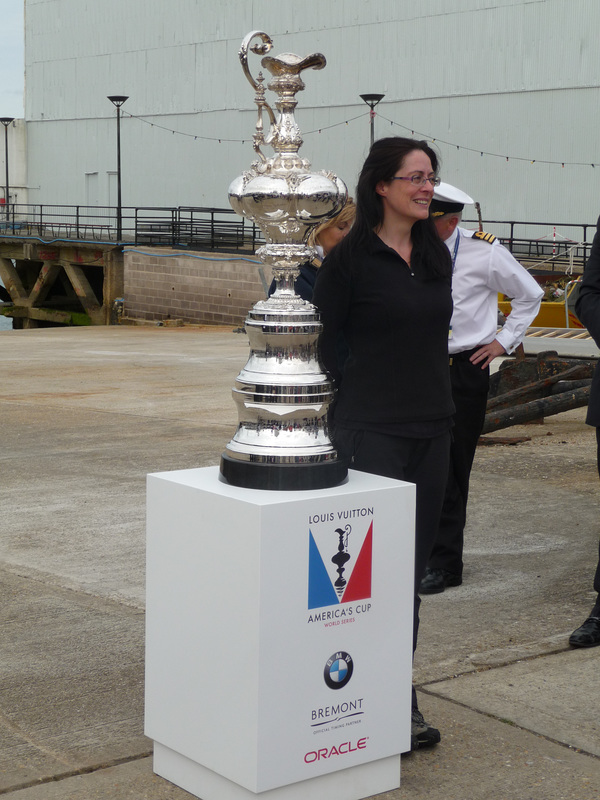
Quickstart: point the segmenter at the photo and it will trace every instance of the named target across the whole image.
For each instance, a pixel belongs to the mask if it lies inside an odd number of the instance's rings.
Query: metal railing
[[[579,223],[559,223],[486,220],[482,223],[486,231],[495,234],[519,261],[530,269],[538,268],[544,271],[583,271],[591,248],[591,239],[596,228],[595,224]],[[464,219],[464,225],[470,228],[477,228],[479,221],[472,219]]]
[[[121,244],[232,251],[253,250],[265,240],[260,230],[253,224],[238,216],[230,209],[196,207],[123,207],[121,215]],[[113,207],[12,204],[0,210],[0,236],[31,237],[47,242],[62,240],[76,240],[90,242],[118,242],[117,208]]]
[[[22,204],[11,204],[0,211],[0,234],[7,235],[41,238],[45,241],[60,238],[87,240],[116,240],[116,209],[90,206],[35,205]]]
[[[186,207],[123,207],[121,244],[154,246],[235,252],[242,250],[253,252],[264,240],[262,232],[253,224],[235,214],[231,208]],[[521,262],[531,269],[539,268],[548,271],[582,271],[591,247],[590,230],[595,231],[595,224],[586,224],[487,220],[482,223],[486,231],[495,234]],[[0,236],[34,237],[46,242],[61,239],[88,241],[117,242],[117,207],[50,205],[10,204],[0,208]],[[464,227],[477,228],[478,220],[464,219]]]

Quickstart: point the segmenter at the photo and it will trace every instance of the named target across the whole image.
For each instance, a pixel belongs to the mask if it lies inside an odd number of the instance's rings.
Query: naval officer
[[[430,212],[439,234],[449,249],[453,261],[452,292],[454,306],[449,343],[450,372],[453,398],[456,409],[448,481],[439,528],[425,575],[420,585],[420,594],[435,594],[462,583],[463,561],[463,544],[470,473],[478,440],[484,423],[489,385],[489,365],[494,358],[514,351],[521,342],[527,329],[538,312],[543,292],[534,279],[493,235],[480,231],[469,231],[459,226],[464,205],[475,202],[467,194],[447,183],[440,183],[435,190]],[[497,330],[497,296],[500,291],[511,298],[511,311],[501,332]]]

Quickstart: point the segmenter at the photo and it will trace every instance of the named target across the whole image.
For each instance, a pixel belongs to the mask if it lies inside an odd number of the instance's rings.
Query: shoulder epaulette
[[[496,236],[492,234],[481,231],[477,231],[473,234],[473,238],[479,239],[487,242],[491,244],[496,240]]]

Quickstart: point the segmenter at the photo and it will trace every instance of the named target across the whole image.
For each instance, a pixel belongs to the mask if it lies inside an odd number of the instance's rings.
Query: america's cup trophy
[[[274,57],[266,54],[272,49],[272,39],[265,32],[253,31],[244,38],[239,53],[243,71],[254,89],[258,115],[253,141],[257,157],[249,170],[233,180],[228,191],[233,210],[259,225],[267,242],[256,251],[262,262],[272,268],[277,289],[269,299],[258,302],[249,312],[245,324],[250,346],[249,360],[237,378],[232,392],[238,409],[239,424],[221,459],[221,474],[230,484],[250,488],[288,490],[327,488],[343,482],[348,469],[335,450],[328,431],[327,411],[333,398],[333,387],[319,360],[317,341],[322,328],[316,308],[295,294],[294,283],[302,263],[313,258],[316,251],[306,243],[312,229],[323,220],[340,212],[347,199],[346,185],[329,171],[312,172],[310,161],[297,155],[303,140],[294,117],[297,92],[305,88],[300,73],[307,68],[321,69],[327,64],[324,56],[316,52],[303,58],[287,53]],[[266,100],[262,71],[254,80],[248,66],[248,50],[262,57],[261,66],[271,74],[266,88],[276,93],[277,116]],[[267,113],[270,129],[264,133],[262,116]],[[275,154],[267,158],[260,148],[270,146]]]

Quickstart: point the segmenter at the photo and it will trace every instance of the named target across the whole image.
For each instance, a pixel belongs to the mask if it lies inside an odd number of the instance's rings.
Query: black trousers
[[[451,357],[450,372],[453,398],[456,409],[450,454],[450,462],[446,489],[439,527],[428,566],[433,569],[443,569],[460,576],[463,571],[463,550],[470,475],[478,441],[484,423],[489,386],[489,367],[482,369],[468,360],[476,348]]]
[[[341,456],[350,460],[351,468],[361,471],[416,483],[416,514],[414,592],[415,598],[413,628],[413,652],[416,647],[418,632],[420,598],[418,594],[418,588],[424,573],[436,534],[443,501],[448,466],[450,442],[450,432],[430,439],[414,439],[364,431],[351,430],[337,426],[335,432],[335,444]]]
[[[599,558],[594,579],[593,588],[598,594],[593,610],[592,608],[591,616],[600,617],[600,541],[599,543]],[[596,435],[598,448],[597,453],[597,460],[599,475],[600,477],[600,428],[596,427]]]
[[[416,487],[415,554],[413,627],[413,653],[416,648],[418,635],[420,599],[418,589],[425,570],[438,527],[448,469],[451,432],[429,439],[413,439],[370,432],[347,429],[337,426],[335,432],[335,444],[341,456],[350,460],[350,466],[357,470],[415,483]],[[418,709],[416,693],[413,686],[412,693],[412,708]]]

